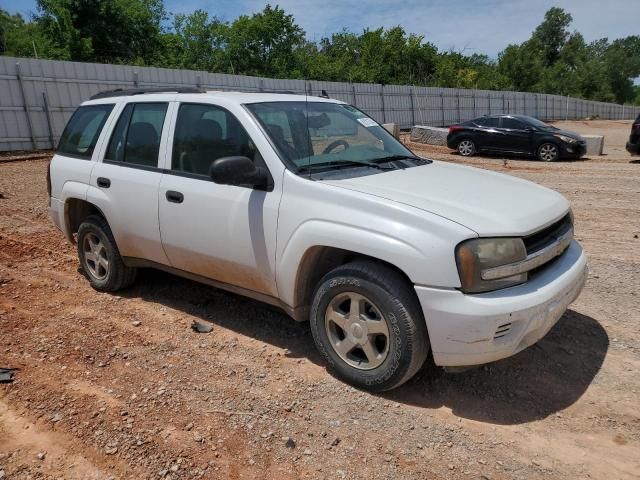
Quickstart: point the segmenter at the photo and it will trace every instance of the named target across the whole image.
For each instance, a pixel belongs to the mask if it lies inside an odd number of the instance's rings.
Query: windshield
[[[375,121],[357,109],[349,105],[324,102],[313,102],[275,102],[248,104],[247,107],[260,122],[284,159],[299,171],[312,167],[366,164],[405,157],[414,158],[413,154]]]

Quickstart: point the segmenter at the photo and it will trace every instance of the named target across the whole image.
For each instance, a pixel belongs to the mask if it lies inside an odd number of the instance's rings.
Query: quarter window
[[[144,166],[157,167],[161,135],[168,103],[130,103],[124,109],[113,132],[105,157],[108,160]]]
[[[114,105],[112,104],[103,104],[80,107],[76,110],[66,126],[62,135],[56,152],[63,155],[68,155],[83,158],[90,159],[102,129]]]
[[[226,110],[212,105],[196,104],[183,104],[179,107],[175,131],[172,156],[172,170],[182,172],[200,175],[208,175],[212,162],[220,158],[231,156],[245,156],[256,162],[263,163],[257,150],[246,131],[235,117]]]

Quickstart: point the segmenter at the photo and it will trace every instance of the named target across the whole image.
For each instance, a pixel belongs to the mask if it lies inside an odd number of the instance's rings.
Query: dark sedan
[[[450,127],[447,139],[447,145],[451,148],[457,150],[460,155],[467,156],[480,152],[523,155],[536,157],[540,160],[549,162],[564,158],[576,158],[586,154],[586,141],[578,134],[556,128],[532,117],[517,115],[494,115],[482,117],[456,125]]]
[[[629,140],[626,145],[626,148],[629,153],[637,155],[640,155],[640,116],[639,114],[632,126],[630,135]]]

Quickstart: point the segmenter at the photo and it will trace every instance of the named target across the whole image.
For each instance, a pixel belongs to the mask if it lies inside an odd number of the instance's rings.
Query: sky
[[[533,30],[543,19],[545,11],[554,6],[562,7],[573,16],[574,21],[571,28],[582,33],[587,41],[607,37],[611,39],[640,34],[640,0],[406,0],[400,1],[378,0],[280,0],[273,2],[295,17],[296,21],[305,31],[309,39],[317,41],[343,29],[359,32],[366,28],[403,26],[406,32],[424,35],[425,40],[435,44],[439,50],[456,50],[466,54],[479,53],[487,54],[493,58],[510,43],[520,43],[528,38]],[[167,11],[174,13],[189,13],[199,8],[224,20],[232,20],[242,14],[249,14],[262,10],[267,3],[255,0],[164,0]],[[0,7],[12,13],[18,12],[26,16],[35,9],[36,0],[0,0]]]

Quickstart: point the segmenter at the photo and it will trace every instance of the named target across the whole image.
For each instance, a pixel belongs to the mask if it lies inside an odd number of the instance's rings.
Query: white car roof
[[[153,101],[173,101],[185,99],[189,101],[222,100],[229,101],[240,104],[260,103],[269,102],[298,102],[302,101],[317,102],[344,104],[345,102],[329,98],[313,96],[307,96],[300,94],[288,94],[257,92],[248,92],[226,91],[210,90],[200,93],[192,93],[194,92],[182,93],[168,90],[165,92],[154,92],[123,95],[115,91],[113,96],[105,96],[101,98],[83,102],[82,105],[87,105],[111,103],[123,100],[128,101],[134,100]]]

